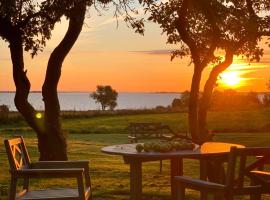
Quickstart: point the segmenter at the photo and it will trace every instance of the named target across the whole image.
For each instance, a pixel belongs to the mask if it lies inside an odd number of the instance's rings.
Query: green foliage
[[[19,39],[17,35],[20,35],[22,40],[25,51],[29,51],[33,57],[46,46],[46,41],[51,38],[51,33],[54,28],[56,23],[60,21],[63,16],[67,18],[74,14],[74,7],[81,3],[85,3],[89,8],[94,2],[96,9],[99,5],[103,10],[108,3],[112,2],[112,0],[99,0],[95,1],[89,0],[70,0],[66,1],[60,0],[44,0],[40,1],[32,0],[0,0],[0,38],[6,41],[11,42],[14,38]],[[134,27],[135,22],[134,19],[129,13],[130,9],[131,10],[136,13],[136,10],[131,8],[132,7],[126,6],[131,2],[124,0],[117,1],[113,4],[116,10],[116,14],[120,14],[124,16],[126,22]],[[122,13],[123,9],[125,12]]]
[[[178,108],[182,107],[182,103],[181,99],[175,98],[174,98],[171,105],[172,108]]]
[[[3,104],[4,105],[0,105],[0,121],[4,122],[8,121],[9,113],[9,107],[8,106]]]
[[[42,51],[43,47],[46,45],[46,41],[51,38],[51,32],[54,28],[56,22],[60,21],[61,17],[64,15],[68,16],[70,11],[78,2],[82,2],[82,0],[62,1],[55,1],[51,0],[47,1],[21,0],[0,0],[0,27],[8,26],[8,29],[1,28],[0,35],[1,38],[10,42],[14,42],[14,38],[17,39],[21,39],[24,47],[24,51],[30,51],[32,56],[36,55],[38,51]],[[20,37],[22,38],[15,38]]]
[[[78,112],[77,115],[72,118],[63,118],[63,129],[71,135],[76,134],[83,134],[87,135],[98,134],[128,134],[128,130],[127,128],[131,122],[161,122],[170,126],[175,131],[181,133],[186,133],[188,130],[188,121],[187,113],[181,113],[145,114],[125,114],[113,115],[87,116],[83,112],[81,118],[79,114],[82,112]],[[270,131],[270,112],[269,108],[261,107],[263,108],[235,110],[224,109],[219,111],[209,112],[208,120],[209,124],[209,129],[215,132],[221,133],[226,132],[255,132]],[[17,121],[9,116],[10,121],[15,120],[13,123],[0,123],[0,133],[9,132],[13,132],[17,135],[21,133],[28,132],[31,130],[23,121],[24,120]]]
[[[150,14],[149,20],[159,24],[163,32],[167,34],[167,43],[174,44],[179,44],[179,49],[172,53],[172,58],[179,56],[182,57],[192,54],[191,62],[197,61],[209,63],[221,62],[222,58],[211,53],[217,49],[221,49],[225,50],[230,49],[237,55],[243,54],[251,61],[256,60],[258,61],[263,54],[263,49],[257,45],[262,36],[269,34],[269,27],[268,25],[270,20],[269,15],[263,16],[260,13],[269,13],[269,1],[262,0],[250,1],[240,0],[242,1],[226,0],[205,0],[201,1],[171,0],[165,2],[161,1],[146,0],[142,0],[145,6],[145,11]]]
[[[171,104],[172,108],[188,108],[189,104],[190,97],[190,93],[189,91],[185,91],[181,93],[181,95],[180,99],[175,98],[174,100],[173,98],[172,104],[172,106]]]
[[[108,85],[104,86],[98,85],[97,88],[97,90],[91,94],[89,95],[97,102],[95,103],[100,103],[102,107],[102,110],[106,110],[107,106],[110,110],[112,110],[117,106],[117,102],[118,92],[117,94],[116,90],[112,89],[112,87]]]
[[[262,106],[262,102],[259,100],[258,95],[256,92],[243,93],[230,89],[228,89],[221,92],[222,91],[214,91],[212,98],[211,107],[212,110],[234,110],[253,109]]]
[[[185,91],[181,93],[181,100],[184,107],[188,107],[189,106],[190,96],[190,92],[189,91]]]

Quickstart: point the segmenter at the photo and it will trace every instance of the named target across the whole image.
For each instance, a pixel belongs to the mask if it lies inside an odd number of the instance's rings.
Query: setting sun
[[[221,83],[227,86],[234,87],[238,85],[239,85],[239,84],[241,81],[241,79],[239,75],[239,72],[235,71],[228,71],[230,72],[225,72],[220,75],[220,77]]]

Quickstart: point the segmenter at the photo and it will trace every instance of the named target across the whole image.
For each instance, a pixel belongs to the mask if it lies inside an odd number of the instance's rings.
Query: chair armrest
[[[91,182],[89,165],[89,161],[85,160],[81,160],[77,161],[42,161],[36,162],[31,164],[30,168],[33,169],[63,169],[78,168],[82,168],[84,169],[85,185],[86,187],[90,187],[91,186]]]
[[[13,174],[18,177],[22,177],[37,178],[68,178],[70,177],[77,178],[82,176],[84,172],[84,169],[82,168],[71,168],[67,169],[20,169],[14,172]]]
[[[61,168],[59,169],[80,168],[84,168],[85,170],[89,169],[89,161],[85,160],[82,160],[78,161],[41,161],[33,163],[32,162],[30,168],[33,169],[56,169]]]
[[[192,177],[180,176],[175,176],[173,179],[176,184],[179,183],[182,185],[186,186],[185,187],[201,191],[224,191],[226,188],[226,186],[222,184],[212,182],[199,179],[191,178]]]
[[[262,184],[266,184],[270,185],[270,172],[262,171],[254,171],[256,170],[249,172],[248,174],[251,179],[253,179],[258,182]]]

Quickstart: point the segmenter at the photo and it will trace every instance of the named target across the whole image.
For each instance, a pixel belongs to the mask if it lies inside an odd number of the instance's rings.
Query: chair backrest
[[[258,167],[264,160],[268,160],[270,156],[270,147],[257,147],[243,148],[231,147],[230,153],[229,156],[227,172],[226,179],[226,186],[229,188],[235,187],[234,188],[240,189],[244,187],[244,177],[247,176],[250,171]],[[254,162],[248,165],[247,164],[247,159],[251,157],[253,157],[255,160]],[[256,159],[256,156],[262,156],[261,160]]]
[[[10,170],[13,171],[24,168],[29,168],[31,162],[25,145],[23,137],[17,137],[17,138],[6,140],[4,141],[7,154],[10,166]]]

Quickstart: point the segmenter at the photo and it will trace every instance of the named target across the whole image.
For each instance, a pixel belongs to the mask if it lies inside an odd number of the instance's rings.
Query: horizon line
[[[185,90],[183,91],[120,91],[117,93],[182,93],[186,91],[190,91],[189,90]],[[57,93],[91,93],[96,91],[80,91],[72,90],[70,91],[64,90],[62,91],[57,91]],[[235,91],[243,93],[253,92],[260,93],[266,93],[270,91],[265,90],[267,91],[252,91],[254,90],[246,91],[241,91],[235,90]],[[14,93],[17,91],[13,90],[0,90],[0,93]],[[36,90],[32,91],[28,92],[30,93],[42,93],[42,91]],[[203,93],[203,91],[199,91],[202,93]],[[218,91],[220,91],[219,89]]]
[[[180,92],[182,91],[120,91],[117,93],[181,93],[185,91]],[[87,93],[96,92],[94,91],[80,91],[72,90],[70,91],[64,90],[62,91],[56,91],[59,93]],[[0,89],[0,93],[14,93],[17,91],[13,90],[3,90],[1,91]],[[33,90],[35,91],[31,91],[28,93],[42,93],[42,91],[36,90],[37,91]]]

